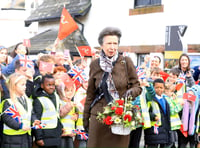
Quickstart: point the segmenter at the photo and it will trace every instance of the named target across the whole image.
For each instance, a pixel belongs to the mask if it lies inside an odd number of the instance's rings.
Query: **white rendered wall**
[[[187,44],[199,44],[200,42],[199,38],[200,32],[200,21],[198,21],[198,14],[200,14],[200,9],[198,8],[200,5],[200,0],[163,0],[162,3],[164,6],[164,12],[129,16],[129,9],[133,9],[133,0],[92,0],[92,6],[90,11],[86,18],[80,19],[85,26],[84,34],[86,37],[89,43],[92,47],[99,46],[97,40],[99,32],[106,26],[114,26],[119,27],[122,31],[122,35],[121,44],[122,46],[137,45],[165,45],[165,30],[166,26],[179,25],[187,25],[188,27],[186,32],[184,38]]]

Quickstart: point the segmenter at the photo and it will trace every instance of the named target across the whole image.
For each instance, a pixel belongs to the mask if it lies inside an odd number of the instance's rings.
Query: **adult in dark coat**
[[[110,127],[101,123],[96,119],[97,115],[97,112],[103,112],[103,107],[105,106],[115,98],[120,98],[124,95],[132,95],[134,99],[140,94],[142,90],[138,81],[135,67],[132,61],[129,57],[124,57],[118,54],[118,49],[121,35],[121,31],[118,28],[108,27],[101,32],[99,36],[99,43],[102,49],[100,54],[100,58],[96,59],[91,62],[90,69],[90,77],[88,83],[87,95],[85,104],[83,121],[85,130],[88,130],[89,134],[88,142],[86,147],[128,147],[129,141],[129,135],[125,136],[117,135],[113,134]],[[100,100],[92,105],[96,95],[95,91],[99,85],[102,91],[97,92],[103,94]],[[128,89],[128,79],[131,85]],[[127,74],[126,70],[125,63],[127,67]]]

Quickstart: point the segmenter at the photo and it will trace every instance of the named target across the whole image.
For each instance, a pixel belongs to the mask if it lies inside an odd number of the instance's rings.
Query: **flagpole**
[[[60,40],[59,40],[58,36],[54,42],[53,47],[51,51],[54,52],[55,52]]]

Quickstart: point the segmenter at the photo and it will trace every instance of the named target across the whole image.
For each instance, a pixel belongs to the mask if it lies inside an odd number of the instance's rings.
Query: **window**
[[[199,66],[200,60],[199,55],[200,57],[200,53],[188,53],[188,54],[190,58],[190,67],[193,68],[196,66]]]
[[[7,0],[5,1],[1,4],[2,6],[1,5],[2,10],[6,9],[5,10],[13,9],[20,10],[25,8],[25,0],[8,0],[10,1]]]
[[[157,5],[161,5],[161,0],[135,0],[135,5],[134,3],[135,8],[138,7],[144,7]]]
[[[137,66],[141,66],[144,62],[144,57],[149,54],[138,54],[137,57]]]

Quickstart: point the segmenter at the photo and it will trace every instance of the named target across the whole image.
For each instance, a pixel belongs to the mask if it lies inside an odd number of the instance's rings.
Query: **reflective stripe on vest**
[[[140,102],[142,115],[143,121],[143,128],[145,129],[151,127],[151,123],[149,114],[147,105],[146,100],[145,93],[146,95],[146,88],[142,87],[143,89],[142,94],[140,96]]]
[[[23,105],[17,101],[16,101],[15,105],[18,111],[21,116],[23,125],[25,125],[29,127],[31,126],[31,120],[32,108],[32,104],[31,100],[27,99],[29,98],[24,98],[26,99],[28,111],[24,109]],[[30,136],[31,134],[31,130],[25,131],[21,129],[17,130],[15,130],[9,127],[5,124],[4,123],[3,132],[4,134],[9,135],[20,135],[28,133]],[[11,99],[7,99],[10,105],[14,104],[13,103]]]
[[[51,100],[47,97],[38,97],[38,98],[42,105],[43,109],[43,111],[41,119],[41,123],[45,123],[47,125],[42,129],[52,129],[57,127],[57,121],[59,117],[59,99],[57,95],[56,96],[56,109],[55,106]]]
[[[82,126],[83,128],[83,112],[79,112],[78,121],[77,119],[76,126],[79,127],[79,130]]]
[[[151,105],[152,107],[152,109],[153,113],[160,119],[157,121],[151,121],[151,126],[153,126],[157,123],[158,126],[162,125],[161,124],[161,117],[159,105],[156,103],[158,102],[156,102],[152,100],[153,101],[149,101],[148,103],[148,107],[149,109]]]
[[[170,113],[170,120],[171,130],[181,129],[180,128],[180,126],[182,123],[178,114],[177,112],[176,114],[172,115]],[[167,102],[171,101],[170,100],[170,98],[168,97],[166,97]],[[172,107],[173,109],[174,106],[170,106],[170,109]],[[171,104],[170,102],[169,104]]]
[[[61,120],[60,120],[62,124],[65,131],[64,135],[65,134],[70,134],[73,132],[71,131],[75,129],[75,120],[72,120],[72,118],[75,112],[75,108],[74,106],[71,110],[65,117],[61,118]],[[61,101],[62,105],[65,105],[65,103],[62,99]]]

